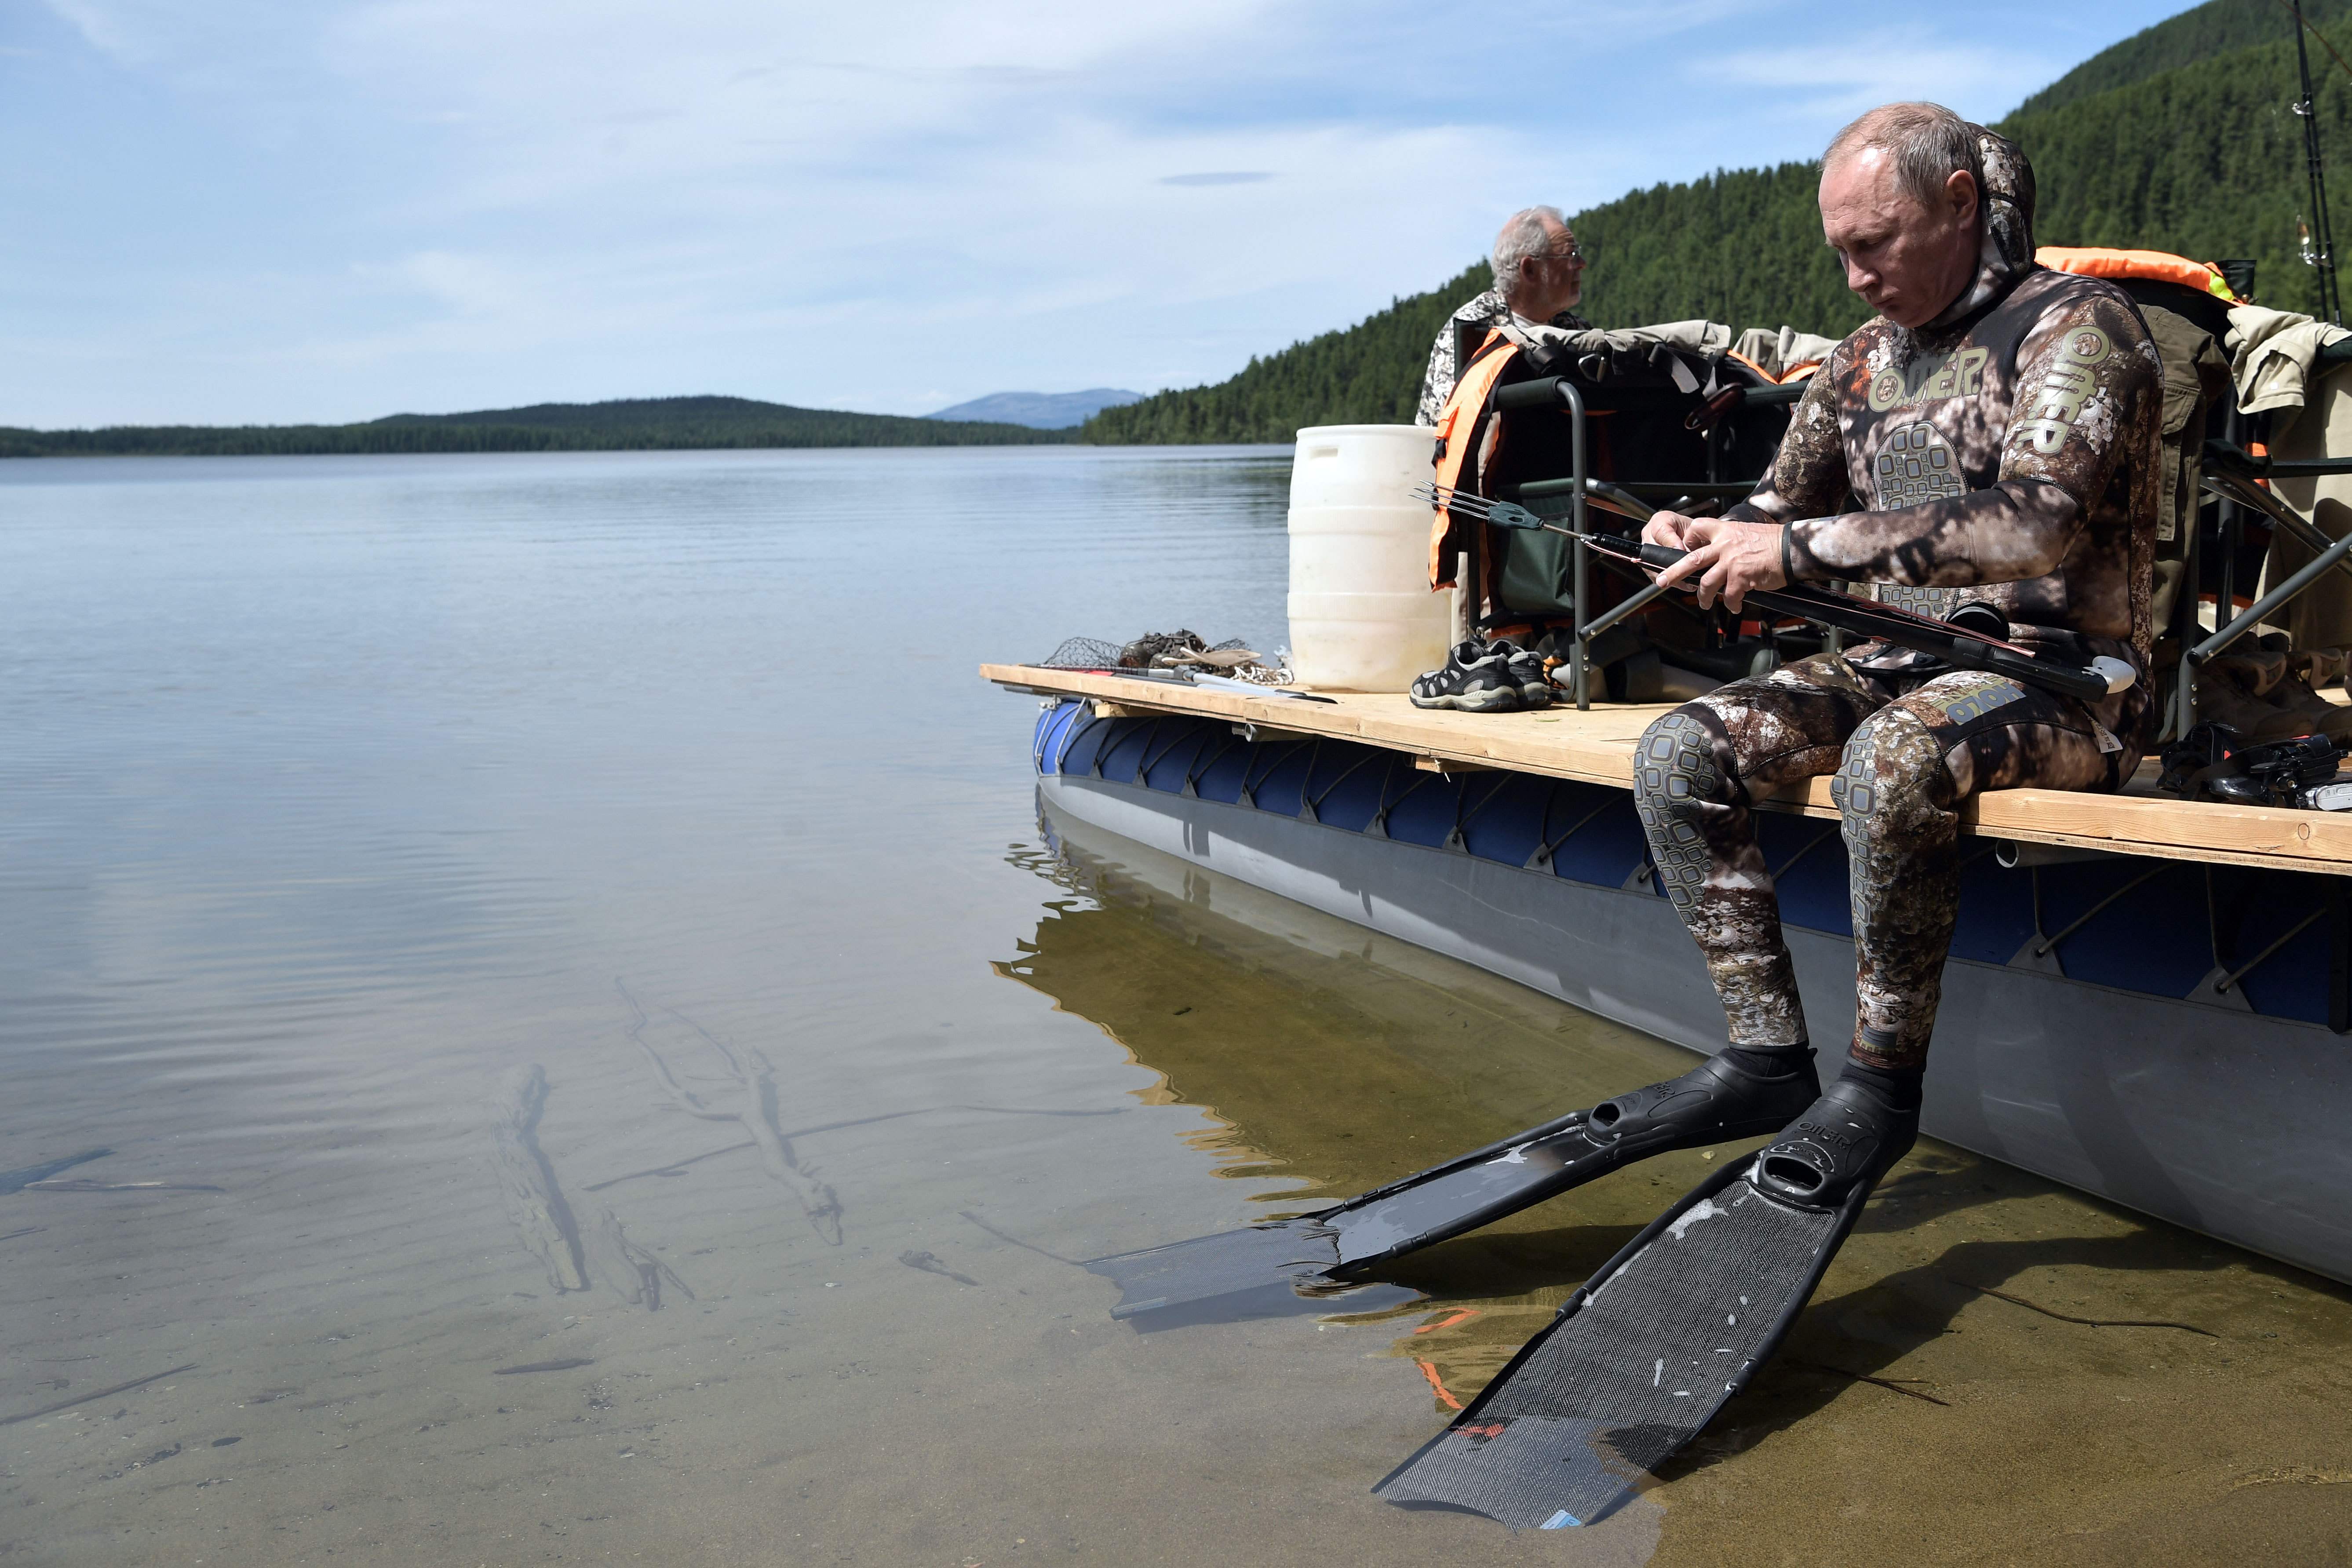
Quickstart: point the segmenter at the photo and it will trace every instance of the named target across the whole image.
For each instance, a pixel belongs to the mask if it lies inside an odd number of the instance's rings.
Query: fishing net
[[[1284,685],[1292,682],[1291,671],[1278,663],[1267,663],[1241,639],[1230,639],[1212,645],[1195,632],[1183,630],[1148,633],[1123,645],[1088,637],[1068,637],[1038,665],[1044,668],[1104,670],[1174,670],[1223,675],[1264,685]]]

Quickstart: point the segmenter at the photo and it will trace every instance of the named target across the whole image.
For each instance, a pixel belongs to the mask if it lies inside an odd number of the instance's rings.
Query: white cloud
[[[2041,84],[2062,73],[2067,63],[2042,49],[1923,40],[1917,33],[1882,28],[1793,47],[1764,47],[1710,57],[1701,66],[1708,79],[1771,91],[1774,110],[1781,118],[1853,117],[1878,105],[1907,97],[1937,101],[1970,117],[1996,118],[2020,100],[2019,83]]]
[[[140,30],[126,22],[115,8],[94,0],[45,0],[47,8],[75,29],[92,47],[116,58],[142,64],[152,55]]]
[[[704,175],[852,169],[885,176],[919,173],[945,150],[982,142],[1009,152],[1044,150],[1020,132],[1038,110],[1115,70],[1150,72],[1151,63],[1250,30],[1260,0],[1219,0],[1173,10],[1070,4],[975,6],[899,0],[857,7],[761,5],[714,0],[654,6],[640,0],[592,0],[581,5],[456,4],[449,0],[395,0],[345,11],[330,30],[324,59],[356,89],[422,112],[464,115],[475,166],[440,198],[457,210],[546,205],[601,188]]]
[[[47,9],[70,26],[94,48],[121,64],[194,82],[242,80],[285,59],[310,56],[312,49],[312,25],[324,7],[284,5],[278,0],[206,0],[203,5],[184,5],[173,0],[40,0]]]
[[[1897,92],[1937,96],[1971,113],[1998,113],[2067,63],[2035,53],[2026,0],[1985,0],[1979,15],[1902,21],[1851,0],[1493,0],[1474,11],[1434,11],[1412,0],[1204,0],[1180,7],[1105,6],[1097,0],[877,0],[857,6],[746,0],[45,0],[56,31],[8,40],[102,59],[131,88],[116,100],[0,100],[20,165],[80,167],[109,148],[106,177],[33,187],[15,222],[37,247],[0,305],[0,333],[22,353],[0,423],[96,417],[307,418],[646,391],[716,391],[913,412],[1005,387],[1194,383],[1440,281],[1483,251],[1501,214],[1536,200],[1575,209],[1657,180],[1811,153],[1844,117]]]

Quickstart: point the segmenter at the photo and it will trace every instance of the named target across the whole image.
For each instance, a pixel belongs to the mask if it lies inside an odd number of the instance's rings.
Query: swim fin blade
[[[1089,1261],[1085,1267],[1119,1285],[1123,1293],[1113,1318],[1151,1314],[1157,1325],[1318,1310],[1318,1299],[1346,1288],[1382,1262],[1493,1222],[1653,1154],[1779,1131],[1820,1092],[1809,1052],[1797,1070],[1763,1077],[1717,1056],[1684,1075],[1574,1112],[1311,1215]]]
[[[1584,1133],[1588,1113],[1580,1111],[1315,1214],[1093,1260],[1086,1268],[1119,1284],[1123,1299],[1111,1313],[1117,1320],[1231,1299],[1223,1316],[1252,1316],[1313,1309],[1315,1290],[1345,1289],[1344,1272],[1469,1229],[1580,1184],[1622,1163],[1619,1152],[1597,1147]]]
[[[1858,1181],[1834,1207],[1806,1207],[1767,1194],[1753,1180],[1759,1161],[1741,1161],[1716,1173],[1652,1223],[1568,1300],[1558,1315],[1452,1424],[1371,1489],[1393,1503],[1477,1511],[1513,1528],[1555,1529],[1594,1522],[1622,1504],[1643,1475],[1686,1445],[1775,1352],[1852,1230],[1875,1182]]]

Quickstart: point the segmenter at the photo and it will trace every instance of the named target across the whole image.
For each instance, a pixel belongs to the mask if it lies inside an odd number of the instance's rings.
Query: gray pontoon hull
[[[2111,1201],[2336,1279],[2352,1283],[2352,1156],[2340,1131],[2352,1107],[2352,1044],[2321,1025],[2261,1015],[2224,1002],[2171,1000],[2040,972],[1954,958],[1949,966],[1928,1077],[1925,1130],[1931,1136],[2035,1172]],[[1689,938],[1669,904],[1646,889],[1622,890],[1234,804],[1049,770],[1038,781],[1046,811],[1507,977],[1697,1052],[1712,1051],[1723,1039],[1723,1017]],[[1833,1041],[1852,1027],[1853,950],[1849,939],[1791,926],[1787,934],[1816,1037]]]

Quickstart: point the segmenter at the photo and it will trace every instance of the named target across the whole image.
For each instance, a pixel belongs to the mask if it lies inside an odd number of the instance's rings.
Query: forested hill
[[[206,456],[1035,444],[1066,441],[1076,433],[992,423],[967,423],[808,409],[723,395],[562,404],[436,416],[403,415],[352,425],[261,426],[125,426],[82,430],[42,431],[0,427],[0,458],[101,455]]]
[[[2018,114],[2040,113],[2174,69],[2242,49],[2292,38],[2291,17],[2282,0],[2243,0],[2240,3],[2202,4],[2141,32],[2084,62],[2020,104]],[[2323,28],[2352,9],[2352,0],[2303,0],[2305,21]],[[2324,68],[2325,52],[2314,47],[2315,71]]]
[[[2202,258],[2255,258],[2261,302],[2291,310],[2312,308],[2312,273],[2297,259],[2297,218],[2307,205],[2291,16],[2279,0],[2210,0],[2096,55],[2030,99],[1998,127],[2022,144],[2038,174],[2040,243],[2161,248]],[[1820,237],[1816,163],[1793,163],[1652,187],[1575,215],[1570,223],[1593,260],[1581,313],[1606,326],[1708,317],[1738,328],[1783,325],[1842,334],[1867,317]],[[1224,383],[1160,394],[1096,416],[1082,431],[1095,443],[1289,441],[1297,427],[1326,423],[1410,423],[1429,345],[1449,311],[1491,281],[1482,262],[1431,293],[1403,299],[1362,322],[1258,359]],[[2352,247],[2352,81],[2315,40],[2311,51],[2322,140],[2336,170],[2340,243]],[[2306,0],[2305,10],[2337,49],[2352,57],[2352,0]]]
[[[1310,339],[1265,359],[1253,358],[1244,373],[1213,385],[1160,394],[1094,415],[1077,432],[1083,439],[1101,443],[1211,443],[1288,440],[1299,426],[1340,423],[1413,423],[1424,365],[1436,332],[1454,309],[1491,283],[1491,268],[1481,261],[1433,291],[1396,300],[1391,308],[1354,326]]]

